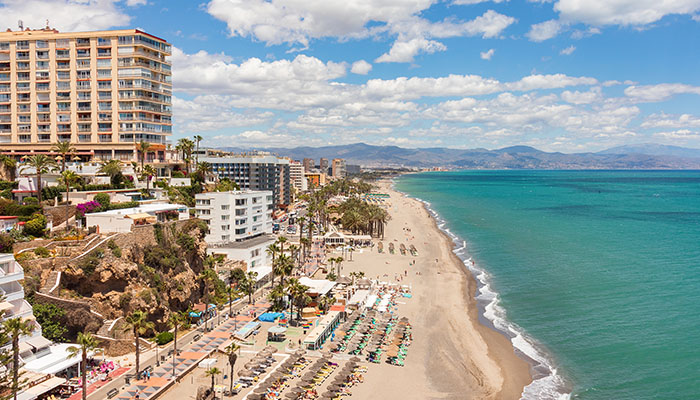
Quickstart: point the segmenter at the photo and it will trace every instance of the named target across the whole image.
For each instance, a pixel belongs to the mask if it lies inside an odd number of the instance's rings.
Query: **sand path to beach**
[[[514,353],[513,346],[505,336],[479,323],[474,297],[476,282],[452,251],[452,242],[441,232],[420,202],[406,197],[390,189],[389,182],[381,182],[381,192],[391,194],[388,208],[391,218],[385,229],[384,253],[378,254],[377,247],[353,253],[353,260],[344,262],[342,274],[347,275],[352,271],[362,271],[370,278],[411,285],[413,298],[400,300],[399,315],[408,317],[413,327],[413,343],[409,348],[404,368],[383,363],[370,365],[364,383],[353,388],[353,398],[372,399],[519,399],[524,386],[531,382],[528,364]],[[400,243],[416,245],[418,256],[401,255],[398,249]],[[396,245],[396,253],[392,255],[388,251],[389,241]],[[404,275],[402,282],[396,282],[397,275]],[[410,265],[415,260],[415,266]]]

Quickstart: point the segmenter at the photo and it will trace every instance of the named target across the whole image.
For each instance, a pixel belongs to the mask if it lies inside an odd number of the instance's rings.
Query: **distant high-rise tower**
[[[329,164],[329,163],[328,159],[324,158],[321,158],[320,161],[319,167],[322,173],[324,173],[328,174]]]
[[[309,158],[304,158],[303,161],[303,165],[305,172],[309,172],[316,167],[313,159]]]
[[[332,162],[332,176],[335,178],[344,178],[346,175],[346,161],[343,159],[333,159]]]

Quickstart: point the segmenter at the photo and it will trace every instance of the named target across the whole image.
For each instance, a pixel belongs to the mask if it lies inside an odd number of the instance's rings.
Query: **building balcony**
[[[3,264],[2,268],[0,268],[0,285],[18,281],[24,279],[24,273],[23,269],[18,262],[13,260]]]

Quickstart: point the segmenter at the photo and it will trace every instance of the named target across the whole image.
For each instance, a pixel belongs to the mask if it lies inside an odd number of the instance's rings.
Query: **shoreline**
[[[496,348],[498,352],[502,352],[504,346],[529,365],[528,374],[531,380],[522,387],[521,394],[522,399],[536,398],[569,399],[571,395],[571,389],[566,381],[559,375],[551,359],[535,340],[529,338],[523,330],[506,319],[505,312],[498,304],[497,293],[492,291],[487,281],[488,272],[477,266],[468,253],[466,240],[452,232],[447,227],[448,221],[432,208],[430,202],[410,195],[395,188],[395,178],[388,181],[391,190],[408,199],[417,201],[430,216],[433,221],[433,226],[452,247],[452,255],[456,264],[461,264],[460,272],[464,272],[468,287],[469,317],[473,319],[476,312],[476,328],[482,335],[487,336],[495,334],[506,341]],[[516,339],[520,345],[515,343]]]
[[[463,293],[469,305],[467,312],[474,323],[476,329],[486,342],[489,355],[495,358],[505,376],[501,391],[496,394],[495,398],[500,399],[512,398],[516,392],[520,393],[516,398],[521,398],[524,389],[533,382],[532,371],[537,366],[536,362],[523,353],[519,354],[518,350],[504,332],[500,330],[486,317],[482,311],[484,307],[480,305],[477,296],[480,284],[473,272],[466,264],[467,260],[463,260],[457,255],[458,251],[466,249],[466,242],[463,248],[458,248],[454,238],[450,237],[448,231],[441,227],[437,218],[439,214],[431,208],[429,203],[422,199],[416,198],[394,188],[395,182],[391,181],[391,190],[408,199],[417,201],[430,216],[433,229],[439,233],[443,241],[452,249],[451,254],[452,261],[464,279],[467,288]],[[528,364],[527,370],[523,372],[522,370],[513,371],[512,356],[517,357]],[[523,374],[527,374],[527,383],[523,384]]]
[[[373,248],[353,254],[354,260],[344,263],[343,275],[353,271],[363,271],[371,278],[411,285],[413,298],[400,303],[399,315],[408,317],[414,332],[414,341],[409,350],[405,367],[378,366],[369,369],[364,385],[359,386],[356,394],[358,398],[419,399],[520,399],[524,388],[532,382],[530,363],[517,355],[511,342],[505,335],[483,324],[480,320],[476,295],[478,288],[477,281],[455,253],[454,242],[440,228],[436,220],[421,202],[392,188],[390,181],[380,181],[380,190],[391,194],[387,210],[392,218],[386,226],[384,244],[416,244],[418,256],[379,253]]]

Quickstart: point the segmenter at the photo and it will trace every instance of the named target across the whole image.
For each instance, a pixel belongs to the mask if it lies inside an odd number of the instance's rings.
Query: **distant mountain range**
[[[695,149],[654,144],[633,145],[616,147],[595,153],[574,153],[546,152],[527,146],[515,146],[492,150],[480,148],[476,149],[425,148],[413,149],[394,146],[377,146],[360,143],[346,145],[315,147],[275,148],[256,148],[256,150],[266,151],[298,160],[305,158],[313,158],[318,165],[319,158],[345,158],[348,164],[357,164],[367,167],[443,167],[455,169],[700,169],[700,149]],[[231,147],[224,147],[218,149],[240,153],[250,151],[250,149]]]

